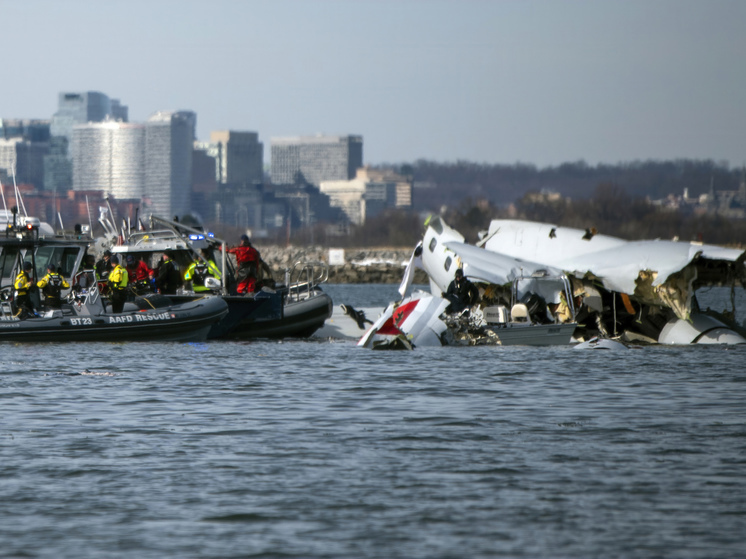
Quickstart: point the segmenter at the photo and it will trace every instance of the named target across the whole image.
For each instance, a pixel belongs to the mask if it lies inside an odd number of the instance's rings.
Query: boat
[[[278,282],[267,279],[262,287],[252,294],[239,294],[236,290],[236,271],[226,251],[226,243],[196,227],[151,215],[149,222],[150,227],[129,232],[112,234],[98,248],[106,248],[123,259],[130,254],[143,261],[154,270],[162,255],[167,252],[181,271],[186,270],[199,255],[201,249],[211,249],[221,256],[216,263],[221,273],[221,279],[206,282],[213,294],[223,299],[228,304],[228,314],[210,329],[207,339],[225,339],[242,340],[260,338],[306,338],[322,327],[333,311],[332,299],[319,286],[328,279],[328,268],[324,262],[297,260],[285,273],[284,281]],[[175,302],[186,302],[201,298],[204,294],[185,285],[167,297]]]
[[[120,313],[108,313],[96,285],[83,293],[79,293],[63,304],[61,309],[50,309],[22,319],[14,315],[9,302],[0,302],[0,341],[25,342],[80,342],[103,341],[113,342],[156,341],[198,342],[206,340],[210,328],[228,313],[227,304],[218,297],[211,296],[185,303],[148,307],[146,302],[139,308],[126,308]]]
[[[22,218],[6,227],[5,234],[0,240],[0,341],[26,342],[149,341],[168,341],[191,342],[205,340],[211,328],[228,314],[228,305],[219,297],[207,296],[189,302],[177,303],[164,298],[138,298],[127,304],[121,313],[108,312],[97,283],[78,290],[70,289],[59,309],[44,308],[36,290],[31,296],[36,312],[22,319],[13,309],[13,285],[17,272],[25,261],[32,263],[34,279],[39,278],[50,262],[55,264],[66,279],[74,277],[91,240],[81,236],[77,238],[39,236],[40,222],[35,218]]]

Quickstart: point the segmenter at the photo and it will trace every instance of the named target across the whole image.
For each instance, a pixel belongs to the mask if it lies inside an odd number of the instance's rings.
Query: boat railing
[[[12,318],[14,315],[10,301],[6,300],[0,300],[0,317],[6,320]]]
[[[300,260],[295,262],[292,268],[285,270],[285,284],[288,290],[288,300],[297,301],[308,298],[313,295],[316,286],[327,281],[329,272],[327,264],[321,261],[302,261]]]
[[[172,240],[177,241],[184,239],[171,229],[151,229],[153,230],[132,232],[127,239],[127,244],[131,246],[136,247],[155,242]]]

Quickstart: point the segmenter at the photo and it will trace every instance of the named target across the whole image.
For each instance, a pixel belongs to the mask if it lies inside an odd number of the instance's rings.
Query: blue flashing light
[[[204,240],[205,238],[206,237],[202,234],[190,234],[189,236],[189,240],[191,241]]]
[[[215,236],[213,232],[209,232],[208,235],[208,237],[212,238],[216,237]]]

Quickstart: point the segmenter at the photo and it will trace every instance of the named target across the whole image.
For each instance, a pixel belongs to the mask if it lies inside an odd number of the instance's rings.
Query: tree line
[[[400,166],[402,172],[414,179],[413,206],[415,210],[433,210],[443,206],[457,206],[462,199],[485,200],[498,207],[505,206],[520,199],[528,192],[552,191],[574,200],[587,199],[593,195],[597,186],[604,184],[613,184],[624,189],[632,197],[664,198],[670,194],[682,195],[685,188],[692,197],[714,190],[737,190],[743,175],[743,169],[730,169],[728,163],[705,160],[678,159],[671,161],[636,161],[623,163],[590,165],[583,161],[572,162],[541,168],[528,164],[484,164],[462,161],[443,163],[421,160],[413,164]]]
[[[730,219],[714,215],[694,215],[670,210],[651,204],[649,200],[662,199],[670,194],[681,195],[686,190],[691,198],[715,190],[737,190],[744,174],[743,170],[729,168],[726,162],[681,159],[673,161],[647,161],[591,166],[582,161],[542,168],[530,164],[494,165],[469,162],[441,163],[423,160],[395,167],[415,183],[412,210],[388,210],[366,221],[362,226],[349,225],[342,232],[335,224],[317,223],[311,228],[298,229],[291,232],[279,231],[263,242],[275,244],[318,245],[345,247],[387,246],[396,247],[413,246],[422,238],[426,216],[437,214],[466,237],[466,241],[474,244],[492,219],[523,219],[582,229],[595,228],[598,232],[631,240],[663,238],[737,246],[746,243],[746,221]],[[547,196],[552,191],[558,196]]]

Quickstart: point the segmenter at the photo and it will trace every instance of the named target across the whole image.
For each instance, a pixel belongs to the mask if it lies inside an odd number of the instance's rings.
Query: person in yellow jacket
[[[29,262],[25,262],[22,269],[16,277],[14,284],[15,291],[14,296],[14,304],[19,318],[24,319],[30,315],[34,315],[35,311],[31,302],[30,291],[33,286],[32,275],[33,265]]]
[[[114,267],[110,272],[108,276],[108,283],[113,313],[122,313],[126,297],[126,290],[128,283],[128,274],[126,269],[120,265],[118,255],[112,255],[110,261]]]
[[[46,306],[52,309],[61,309],[61,291],[63,288],[68,289],[70,286],[61,275],[56,271],[56,267],[50,263],[47,268],[47,273],[36,285],[41,289],[45,296],[45,302]]]
[[[201,252],[202,258],[193,262],[185,272],[184,277],[184,282],[192,282],[192,289],[196,292],[200,292],[209,291],[209,288],[205,286],[205,279],[210,276],[219,280],[222,277],[219,269],[213,260],[209,258],[208,252],[203,249]]]

